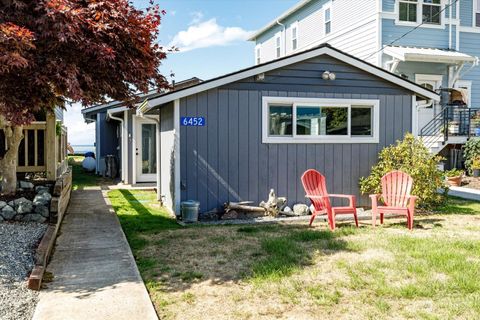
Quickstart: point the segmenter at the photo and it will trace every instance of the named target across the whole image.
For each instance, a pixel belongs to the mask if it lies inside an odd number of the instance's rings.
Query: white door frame
[[[157,173],[149,174],[142,174],[140,165],[141,161],[140,159],[142,150],[141,132],[140,130],[142,124],[154,124],[156,129],[155,128],[156,140],[160,139],[158,127],[158,124],[154,119],[143,118],[133,115],[132,128],[133,128],[132,137],[132,185],[141,182],[155,182],[157,179]],[[157,149],[157,145],[155,145],[155,152],[157,157],[160,155]],[[156,169],[159,170],[159,168]]]

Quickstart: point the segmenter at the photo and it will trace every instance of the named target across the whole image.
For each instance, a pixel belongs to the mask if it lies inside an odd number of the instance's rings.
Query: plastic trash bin
[[[181,211],[182,221],[185,222],[196,222],[198,221],[198,217],[200,204],[198,201],[188,200],[190,201],[185,201],[181,203]]]

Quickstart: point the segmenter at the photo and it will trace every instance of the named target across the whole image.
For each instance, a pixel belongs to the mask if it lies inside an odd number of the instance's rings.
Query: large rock
[[[0,214],[5,220],[9,220],[13,219],[16,214],[16,212],[14,208],[8,205],[5,205],[0,212]]]
[[[27,222],[37,222],[42,223],[46,221],[46,218],[39,214],[27,214],[23,216],[22,221]]]
[[[33,183],[25,181],[20,181],[19,184],[20,188],[26,190],[33,190],[35,186],[34,185]]]
[[[39,194],[46,192],[49,192],[49,187],[45,186],[38,186],[36,188],[35,186],[35,191],[38,195]]]
[[[3,201],[0,201],[0,210],[4,208],[6,205],[7,207],[7,203]]]
[[[29,213],[33,211],[33,202],[27,199],[22,197],[13,201],[14,207],[15,209],[18,214],[24,214]]]
[[[49,210],[50,209],[46,206],[41,205],[37,205],[35,208],[35,213],[40,215],[46,218],[48,218],[50,213]]]
[[[53,197],[49,193],[45,191],[45,192],[36,195],[33,201],[33,204],[37,205],[36,206],[40,205],[47,206],[51,200],[52,198]]]
[[[310,212],[308,206],[304,204],[297,204],[293,206],[293,211],[295,215],[300,216],[308,215]]]

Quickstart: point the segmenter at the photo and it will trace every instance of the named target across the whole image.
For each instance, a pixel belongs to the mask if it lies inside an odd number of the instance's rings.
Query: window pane
[[[292,136],[292,106],[269,106],[269,135],[274,136]]]
[[[433,5],[423,5],[423,22],[431,24],[440,24],[440,16],[441,6]]]
[[[330,10],[329,8],[325,10],[325,21],[330,21],[331,19],[330,14]]]
[[[479,27],[480,27],[480,13],[476,13],[476,26]]]
[[[296,50],[297,48],[297,39],[294,39],[292,44],[293,50]]]
[[[331,22],[327,22],[325,25],[325,33],[328,34],[331,32]]]
[[[328,107],[297,107],[297,135],[308,135],[312,136],[325,135],[348,135],[348,108]]]
[[[372,107],[356,107],[352,106],[351,113],[351,136],[372,136]]]
[[[399,7],[400,9],[399,21],[413,22],[417,22],[417,4],[415,3],[409,3],[401,2]]]

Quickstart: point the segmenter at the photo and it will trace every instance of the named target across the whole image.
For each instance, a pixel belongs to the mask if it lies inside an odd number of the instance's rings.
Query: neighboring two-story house
[[[459,92],[465,105],[472,108],[480,107],[480,69],[477,65],[480,54],[480,0],[303,0],[253,35],[250,40],[255,41],[255,63],[260,64],[305,50],[317,46],[322,43],[328,43],[345,52],[434,90],[450,88],[464,88]],[[427,141],[433,152],[440,152],[445,145],[465,142],[469,135],[476,132],[470,120],[475,117],[475,112],[456,110],[452,113],[441,113],[443,106],[423,101],[419,103],[418,112],[413,114],[413,130],[415,134],[434,138]],[[444,127],[449,127],[449,136],[445,134]],[[458,120],[464,121],[458,124]]]

